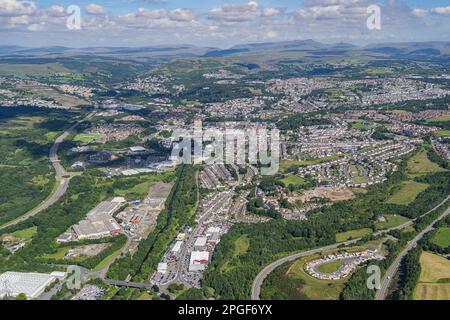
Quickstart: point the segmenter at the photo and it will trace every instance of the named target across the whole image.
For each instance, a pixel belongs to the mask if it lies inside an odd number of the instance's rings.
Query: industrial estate
[[[439,300],[450,300],[450,47],[447,41],[358,45],[305,40],[242,44],[226,49],[196,46],[91,47],[87,48],[0,46],[0,284],[0,300]],[[374,271],[379,273],[378,285],[367,285]],[[239,5],[229,4],[214,14],[225,14]],[[258,17],[271,17],[274,9],[259,11]],[[245,5],[257,10],[261,7],[252,2]],[[0,22],[5,9],[0,1]],[[146,16],[144,8],[136,19]]]

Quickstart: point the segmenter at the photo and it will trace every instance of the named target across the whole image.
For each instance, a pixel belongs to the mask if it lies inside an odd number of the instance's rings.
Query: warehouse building
[[[202,271],[206,269],[207,264],[209,261],[209,252],[207,251],[193,251],[191,254],[190,258],[189,271]]]
[[[91,239],[97,239],[111,236],[115,236],[121,233],[122,229],[113,216],[116,211],[121,208],[126,201],[121,197],[117,197],[109,201],[103,201],[88,213],[86,219],[82,220],[62,235],[58,237],[57,241],[61,243],[69,241]]]
[[[174,253],[178,253],[180,250],[183,243],[183,241],[176,241],[171,251]]]
[[[168,268],[168,264],[166,263],[159,263],[157,267],[157,272],[164,274],[167,272]]]
[[[207,242],[207,238],[205,237],[198,237],[195,242],[194,245],[194,249],[197,250],[203,250],[205,247]]]
[[[26,295],[27,299],[34,299],[40,296],[48,286],[58,279],[64,279],[66,273],[56,272],[50,274],[32,273],[25,273],[8,271],[0,275],[0,299],[7,298],[14,298],[23,293]]]

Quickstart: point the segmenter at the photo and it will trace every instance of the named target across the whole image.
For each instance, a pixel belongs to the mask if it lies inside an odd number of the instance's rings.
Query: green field
[[[37,234],[37,228],[36,226],[25,229],[16,231],[10,234],[10,235],[14,237],[23,239],[27,240],[30,239]]]
[[[443,227],[438,229],[435,235],[432,240],[433,243],[443,248],[446,248],[450,246],[450,227]]]
[[[60,63],[43,63],[41,64],[0,64],[0,75],[5,76],[13,76],[21,78],[27,78],[31,76],[53,76],[57,73],[66,72],[70,72],[70,70],[66,68]]]
[[[421,272],[418,283],[414,291],[413,296],[414,300],[450,300],[450,260],[436,254],[428,252],[423,252],[420,258]]]
[[[364,236],[368,235],[372,233],[372,229],[368,228],[362,228],[364,229],[351,230],[346,232],[338,233],[336,235],[336,242],[343,242],[349,240],[360,238]]]
[[[407,205],[414,201],[418,195],[429,187],[429,184],[420,183],[413,181],[407,181],[402,184],[401,188],[392,195],[386,202],[388,203],[402,205]]]
[[[127,179],[134,180],[138,179],[137,183],[131,187],[127,189],[119,188],[114,190],[115,196],[120,196],[124,197],[128,199],[142,199],[148,194],[150,187],[159,181],[170,181],[173,177],[173,171],[169,171],[159,174],[150,174],[140,176],[136,178],[132,177]]]
[[[95,141],[101,137],[102,137],[102,134],[98,133],[94,134],[77,134],[72,141],[79,142],[82,144],[89,144]]]
[[[409,219],[405,217],[398,215],[384,215],[384,216],[386,220],[385,222],[378,222],[376,225],[377,229],[387,229],[395,227],[403,224],[409,221]]]
[[[122,248],[119,248],[119,249],[115,251],[108,256],[99,263],[92,271],[95,272],[99,271],[105,267],[114,260],[118,257],[121,252]]]
[[[304,268],[307,262],[317,258],[317,256],[314,256],[303,259],[298,260],[293,263],[289,269],[287,273],[288,278],[300,279],[304,281],[304,285],[302,286],[301,290],[309,299],[320,300],[337,300],[339,297],[339,295],[343,288],[346,281],[345,279],[334,281],[320,280],[313,277],[306,273]]]
[[[429,123],[438,122],[443,122],[450,121],[450,115],[443,115],[441,116],[440,116],[428,119],[428,120],[425,121]]]
[[[285,186],[293,185],[296,186],[300,186],[304,184],[305,184],[306,180],[296,175],[291,174],[289,175],[288,175],[284,178],[280,180],[285,184]]]
[[[353,130],[354,129],[365,131],[369,129],[369,127],[363,123],[358,121],[354,121],[356,122],[351,122],[351,126]]]
[[[56,252],[55,253],[47,254],[42,255],[42,258],[47,259],[63,259],[67,253],[71,248],[72,247],[61,247],[63,248],[58,248]]]
[[[325,274],[330,274],[335,272],[338,271],[343,264],[343,260],[336,260],[338,261],[334,261],[327,263],[323,264],[318,267],[318,271]]]
[[[421,175],[433,173],[438,172],[448,171],[437,164],[429,160],[427,154],[426,150],[422,150],[409,159],[407,166],[408,168],[408,173],[412,175]]]
[[[250,240],[248,236],[246,235],[241,235],[235,242],[235,246],[233,256],[236,257],[237,257],[247,252],[248,249],[250,245]]]
[[[239,256],[243,255],[244,254],[248,251],[250,244],[250,239],[247,234],[246,236],[245,233],[235,240],[234,244],[234,248],[232,258],[223,265],[221,269],[222,271],[226,272],[234,268],[236,263],[239,263]]]
[[[438,130],[433,133],[433,135],[434,135],[438,137],[449,137],[450,135],[450,130]]]

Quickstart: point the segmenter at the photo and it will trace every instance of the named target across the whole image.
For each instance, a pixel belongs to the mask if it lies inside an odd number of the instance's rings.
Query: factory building
[[[125,199],[121,197],[117,197],[109,201],[103,201],[88,213],[86,219],[82,220],[71,228],[73,231],[66,232],[59,237],[58,237],[57,241],[62,243],[67,241],[91,239],[97,239],[111,236],[115,236],[121,233],[122,229],[112,215],[125,204]]]
[[[203,250],[205,247],[207,242],[207,238],[205,237],[198,237],[195,242],[194,245],[194,249],[197,250]]]
[[[207,264],[209,261],[209,252],[207,251],[193,251],[190,256],[189,271],[202,271],[206,269]]]
[[[26,295],[27,299],[34,299],[40,296],[48,286],[58,279],[64,279],[66,273],[58,272],[54,272],[50,274],[32,273],[25,273],[8,271],[0,275],[0,299],[7,298],[14,298],[22,293]]]
[[[174,253],[178,253],[180,250],[183,243],[183,241],[176,241],[174,245],[171,250]]]
[[[166,273],[168,268],[168,264],[166,263],[159,263],[157,267],[157,272],[164,274]]]

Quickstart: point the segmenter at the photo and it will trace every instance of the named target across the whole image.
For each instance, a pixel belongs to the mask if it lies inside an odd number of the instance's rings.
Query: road
[[[307,251],[302,252],[288,256],[282,258],[273,262],[265,267],[260,272],[256,277],[252,285],[251,298],[253,300],[260,300],[260,292],[263,282],[268,275],[269,274],[278,267],[287,262],[293,261],[299,258],[307,256],[327,250],[336,248],[341,245],[349,245],[355,243],[361,239],[360,238],[349,241],[335,244]],[[417,218],[407,222],[399,226],[384,230],[374,233],[374,235],[378,235],[387,233],[391,231],[404,228],[414,224]],[[450,199],[450,196],[449,196],[432,209],[425,213],[420,216],[421,217],[425,216],[432,212],[441,206]]]
[[[323,251],[336,248],[341,245],[349,245],[357,242],[360,239],[357,239],[345,242],[333,244],[328,246],[318,248],[311,250],[298,253],[293,255],[287,256],[273,262],[265,267],[257,276],[254,281],[252,286],[251,299],[254,300],[260,300],[260,292],[262,284],[265,279],[273,270],[287,262],[293,261],[300,258],[322,252]]]
[[[80,120],[69,128],[55,140],[54,144],[51,146],[49,154],[49,159],[55,171],[56,180],[58,184],[56,188],[53,192],[46,200],[36,207],[27,213],[1,226],[0,225],[0,230],[15,225],[28,219],[36,215],[45,210],[51,206],[55,203],[64,195],[68,188],[70,179],[71,178],[67,173],[64,168],[61,164],[57,154],[59,146],[74,128],[86,119],[92,116],[94,114],[90,114],[84,119]]]
[[[131,282],[116,280],[105,279],[104,282],[109,285],[113,285],[121,287],[125,287],[143,289],[149,290],[151,289],[153,285],[149,284],[135,282]]]
[[[450,206],[441,216],[436,219],[422,231],[412,240],[408,242],[408,243],[402,252],[398,255],[385,274],[382,281],[380,290],[377,291],[375,298],[377,300],[384,300],[387,296],[390,285],[394,276],[397,272],[403,259],[408,253],[411,250],[416,247],[417,243],[423,238],[423,236],[434,229],[433,225],[450,214]]]

